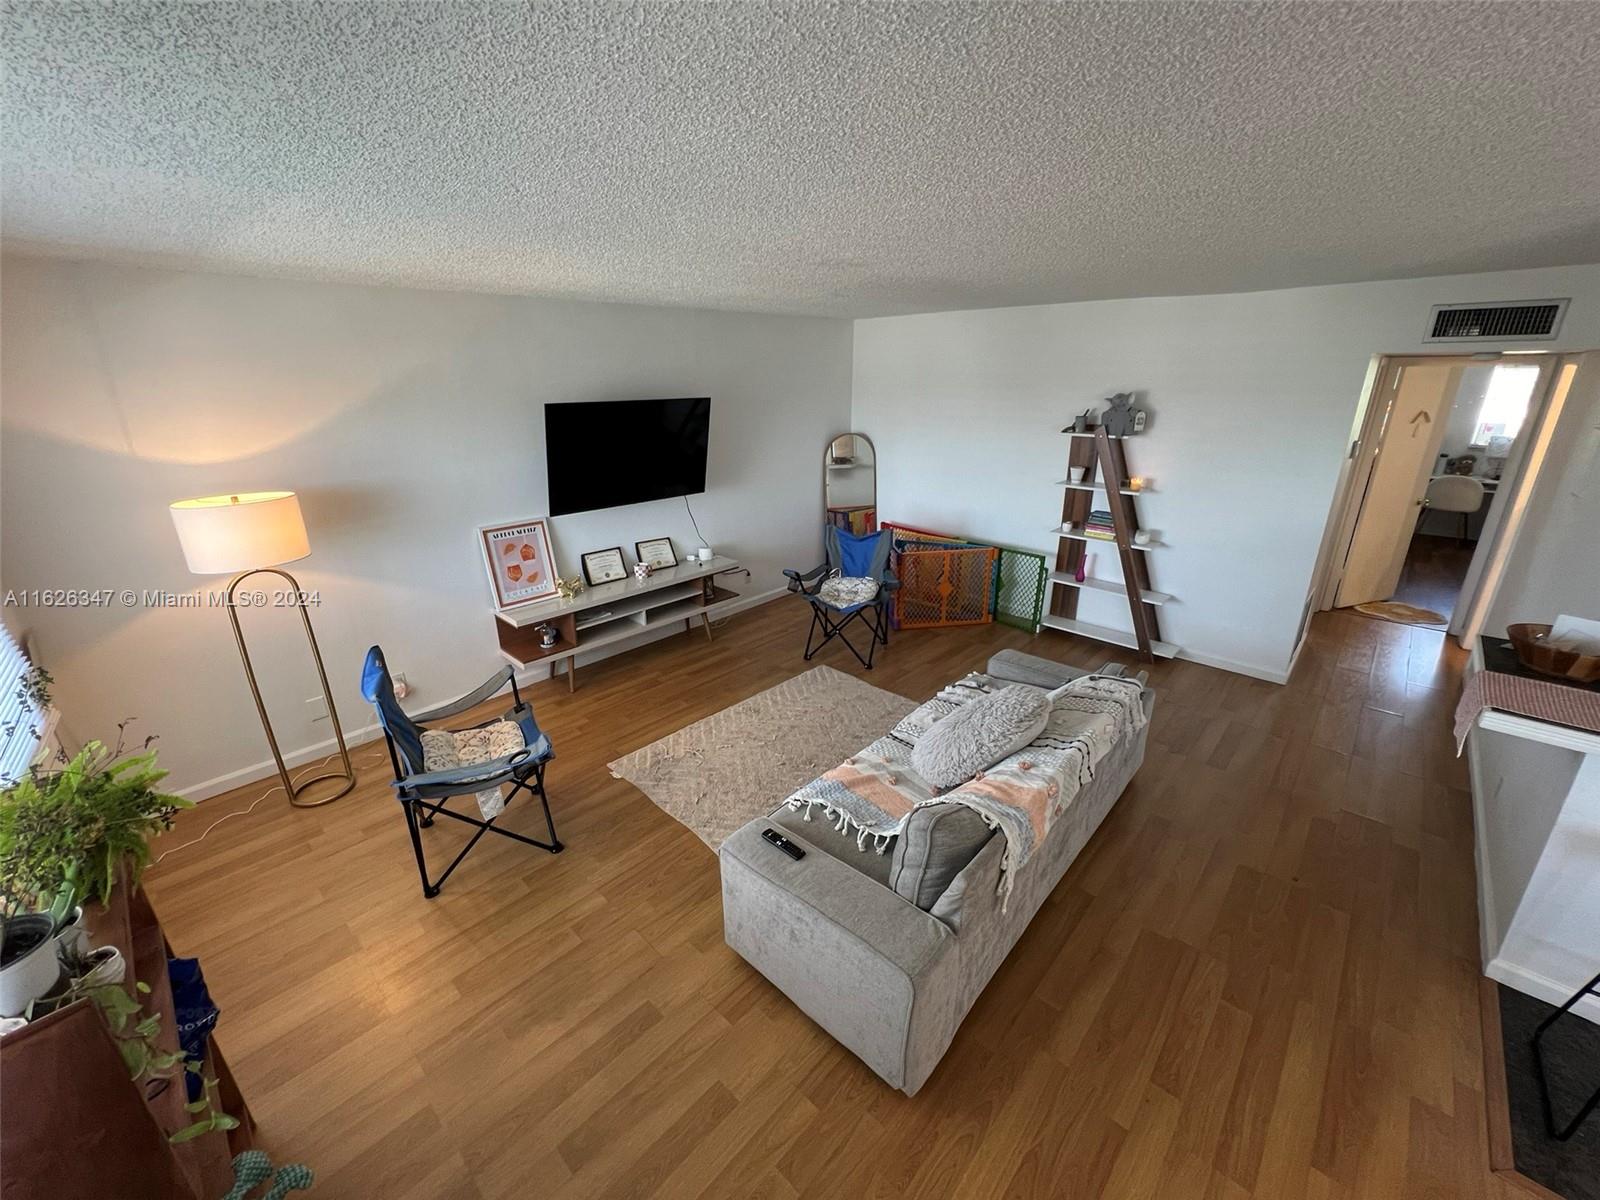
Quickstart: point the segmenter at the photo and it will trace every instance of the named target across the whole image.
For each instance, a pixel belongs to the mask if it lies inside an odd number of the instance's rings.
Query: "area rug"
[[[1442,626],[1448,624],[1448,618],[1434,611],[1400,602],[1367,602],[1354,607],[1356,611],[1372,617],[1398,623],[1413,625],[1431,625]]]
[[[914,702],[826,666],[818,666],[608,764],[612,774],[633,784],[660,808],[693,832],[713,849],[750,819],[770,812],[796,790],[883,734],[916,707]]]
[[[1516,1170],[1567,1200],[1600,1200],[1600,1110],[1591,1114],[1565,1143],[1548,1136],[1531,1045],[1532,1034],[1555,1007],[1504,986],[1497,985],[1507,1087],[1506,1098]],[[1600,1081],[1600,1026],[1578,1016],[1559,1017],[1543,1041],[1550,1084],[1560,1126],[1571,1120]]]

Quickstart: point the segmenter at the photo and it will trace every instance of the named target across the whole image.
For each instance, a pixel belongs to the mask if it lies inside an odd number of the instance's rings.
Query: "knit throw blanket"
[[[1046,838],[1054,822],[1093,778],[1096,765],[1126,738],[1136,735],[1147,722],[1137,681],[1109,676],[1086,676],[1072,681],[1056,699],[1045,729],[1034,742],[955,788],[938,795],[910,766],[911,749],[934,722],[972,700],[1006,685],[976,672],[951,685],[902,720],[895,729],[795,793],[785,802],[810,820],[816,807],[842,832],[856,832],[858,848],[883,852],[915,809],[936,804],[960,804],[978,813],[990,828],[1000,830],[1007,842],[1001,865],[1000,894],[1008,898],[1015,871],[1022,869]]]

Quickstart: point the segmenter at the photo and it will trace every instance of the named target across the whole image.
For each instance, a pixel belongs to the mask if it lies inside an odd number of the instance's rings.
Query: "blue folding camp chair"
[[[892,542],[887,531],[857,536],[831,525],[825,527],[825,564],[803,574],[787,568],[788,590],[804,598],[812,609],[812,622],[808,634],[804,659],[808,661],[834,638],[838,637],[865,668],[872,669],[876,646],[889,644],[888,607],[893,591],[900,586],[888,564]],[[821,597],[822,584],[837,572],[840,576],[873,578],[880,585],[874,599],[842,608]],[[845,633],[847,627],[858,620],[871,634],[865,658]],[[813,648],[813,641],[819,630],[824,636]]]
[[[406,817],[425,898],[436,897],[448,877],[487,831],[557,854],[564,848],[556,835],[544,786],[544,765],[554,754],[548,737],[540,730],[530,706],[520,696],[509,664],[473,692],[459,700],[411,717],[400,709],[381,649],[374,645],[366,656],[361,682],[362,695],[375,706],[386,740],[395,776],[393,785]],[[515,706],[502,716],[466,728],[479,728],[502,720],[515,723],[522,732],[524,747],[509,755],[479,763],[426,773],[420,724],[455,716],[472,708],[500,692],[509,682]],[[540,798],[550,838],[545,842],[496,827],[497,816],[484,820],[447,809],[448,798],[481,792],[510,781],[513,785],[505,803],[524,790]],[[429,880],[421,834],[440,814],[477,827],[475,834],[435,882]]]

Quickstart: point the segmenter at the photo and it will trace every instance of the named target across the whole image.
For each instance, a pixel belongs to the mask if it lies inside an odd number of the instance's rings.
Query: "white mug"
[[[1086,467],[1069,467],[1069,478],[1071,482],[1076,483],[1082,482],[1086,472]]]
[[[700,546],[696,552],[696,556],[702,564],[709,563],[713,557],[713,550],[707,546]]]

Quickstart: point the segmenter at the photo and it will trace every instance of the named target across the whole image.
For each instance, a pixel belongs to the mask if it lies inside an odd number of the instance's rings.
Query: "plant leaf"
[[[195,1139],[210,1131],[212,1127],[210,1121],[201,1121],[190,1125],[170,1135],[168,1139],[170,1144],[181,1144]]]

